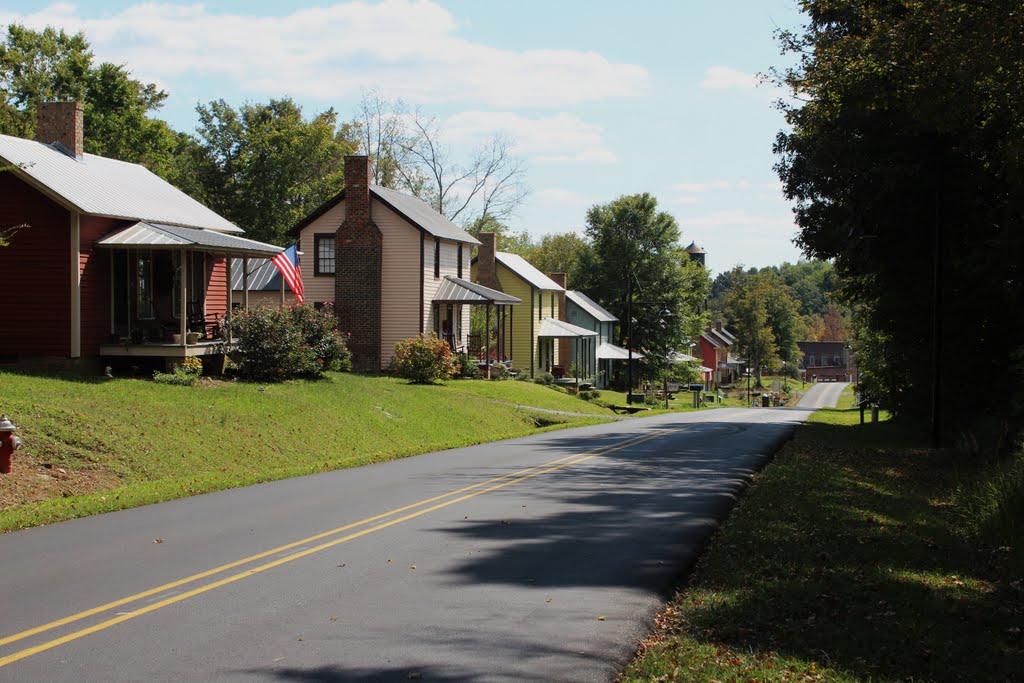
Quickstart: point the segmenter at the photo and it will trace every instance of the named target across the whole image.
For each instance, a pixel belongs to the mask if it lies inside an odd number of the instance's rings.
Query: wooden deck
[[[175,358],[223,354],[232,350],[234,345],[220,341],[202,340],[194,344],[180,344],[147,342],[138,344],[132,343],[106,344],[100,347],[100,355],[108,357],[152,357]]]

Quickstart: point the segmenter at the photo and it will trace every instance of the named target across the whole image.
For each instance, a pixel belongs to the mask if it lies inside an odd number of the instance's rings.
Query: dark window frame
[[[337,268],[336,253],[337,246],[336,237],[336,233],[316,233],[314,236],[314,276],[335,276]],[[331,259],[334,263],[333,269],[328,271],[323,268],[321,261],[321,256],[320,243],[328,239],[335,244],[335,256]]]
[[[434,237],[434,279],[440,278],[440,264],[441,242],[440,237]]]
[[[458,260],[457,269],[457,277],[462,280],[463,276],[463,245],[460,241],[457,246],[457,256]]]

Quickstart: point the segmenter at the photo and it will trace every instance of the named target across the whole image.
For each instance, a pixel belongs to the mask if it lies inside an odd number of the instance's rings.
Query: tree
[[[623,343],[644,351],[646,370],[652,374],[663,371],[670,352],[688,347],[690,341],[696,339],[706,323],[701,309],[710,289],[709,275],[702,265],[691,260],[679,244],[681,233],[672,215],[657,210],[657,201],[650,195],[645,193],[621,197],[607,204],[593,206],[586,214],[586,234],[592,248],[583,252],[579,269],[580,289],[619,318],[623,337],[628,333],[627,291],[632,290],[634,300],[641,303],[633,306],[633,339],[624,339]],[[661,316],[663,307],[672,315]]]
[[[770,278],[763,274],[755,274],[744,279],[736,286],[728,291],[725,302],[731,325],[738,339],[737,344],[738,351],[746,360],[750,369],[757,377],[757,385],[761,386],[762,370],[766,367],[775,367],[780,359],[779,348],[773,328],[769,302],[773,295]]]
[[[465,226],[471,225],[479,218],[492,217],[503,221],[515,212],[527,194],[524,163],[512,154],[513,140],[497,133],[473,150],[467,160],[457,160],[453,148],[443,142],[444,134],[440,121],[414,108],[411,112],[401,100],[389,100],[376,90],[364,92],[353,128],[357,131],[361,150],[371,156],[373,163],[372,172],[375,183],[412,194],[428,202],[442,215]]]
[[[36,127],[36,109],[39,102],[49,100],[82,100],[86,93],[87,80],[93,57],[83,33],[68,35],[64,31],[48,27],[39,33],[18,24],[11,24],[7,28],[3,41],[0,45],[0,133],[26,138],[34,138]]]
[[[481,232],[490,232],[496,235],[496,250],[506,252],[513,253],[529,259],[537,247],[527,231],[514,232],[510,227],[493,216],[481,216],[466,226],[466,232],[475,237],[479,237]]]
[[[571,288],[575,289],[578,283],[583,277],[582,269],[585,263],[592,260],[590,253],[591,247],[587,240],[572,232],[543,235],[526,258],[543,273],[564,272],[567,276],[567,282]]]
[[[300,105],[287,98],[263,104],[245,104],[238,111],[221,99],[199,107],[199,151],[193,161],[202,189],[202,197],[210,207],[245,229],[250,238],[282,245],[288,242],[287,230],[342,189],[344,156],[354,152],[356,143],[348,126],[336,127],[336,113],[330,109],[305,121]]]
[[[938,414],[943,377],[952,378],[959,358],[972,357],[972,372],[992,383],[979,401],[956,405],[958,419],[971,411],[1009,415],[1005,391],[1015,391],[1004,365],[1020,346],[1019,312],[1024,302],[1024,236],[1019,229],[1024,213],[1024,89],[1021,85],[1024,68],[1024,17],[1018,0],[847,0],[804,0],[809,22],[804,33],[780,33],[783,49],[799,56],[799,64],[779,77],[803,103],[783,106],[791,130],[777,136],[778,171],[788,198],[795,201],[799,245],[813,258],[834,259],[842,300],[858,312],[858,333],[880,341],[876,365],[861,364],[890,406],[906,414],[929,415],[934,426],[956,423]],[[906,381],[885,381],[898,375]]]

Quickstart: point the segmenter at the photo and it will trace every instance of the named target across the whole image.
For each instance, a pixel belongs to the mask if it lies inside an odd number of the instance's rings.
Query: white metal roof
[[[598,360],[629,360],[629,350],[609,343],[602,343],[598,346],[597,353]],[[634,350],[632,355],[633,359],[642,359],[644,355]]]
[[[605,309],[581,292],[573,290],[566,290],[566,297],[594,318],[599,322],[616,322],[619,320]]]
[[[563,288],[519,255],[503,252],[496,252],[495,257],[497,262],[503,265],[529,284],[543,291],[564,291]]]
[[[0,159],[16,167],[15,172],[32,184],[70,205],[82,213],[131,220],[144,221],[241,234],[243,230],[157,176],[141,165],[119,161],[86,153],[81,160],[76,159],[50,145],[0,134]]]
[[[109,247],[153,247],[160,248],[187,247],[208,251],[220,251],[258,256],[273,256],[282,251],[280,247],[214,231],[143,222],[139,222],[114,232],[98,241],[96,246]]]
[[[505,305],[512,305],[521,303],[521,299],[473,282],[450,276],[445,276],[444,280],[431,301],[436,302],[442,302],[446,303],[453,302]]]
[[[589,337],[597,337],[598,333],[594,331],[584,328],[559,320],[551,318],[545,318],[540,322],[538,338],[566,338]]]

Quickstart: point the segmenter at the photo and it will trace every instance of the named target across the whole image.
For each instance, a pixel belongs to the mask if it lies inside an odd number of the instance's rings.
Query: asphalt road
[[[608,681],[630,657],[680,574],[694,561],[751,476],[790,434],[807,409],[723,409],[655,417],[550,433],[169,502],[0,536],[0,681],[517,681]],[[837,385],[818,385],[808,394],[806,407]]]

